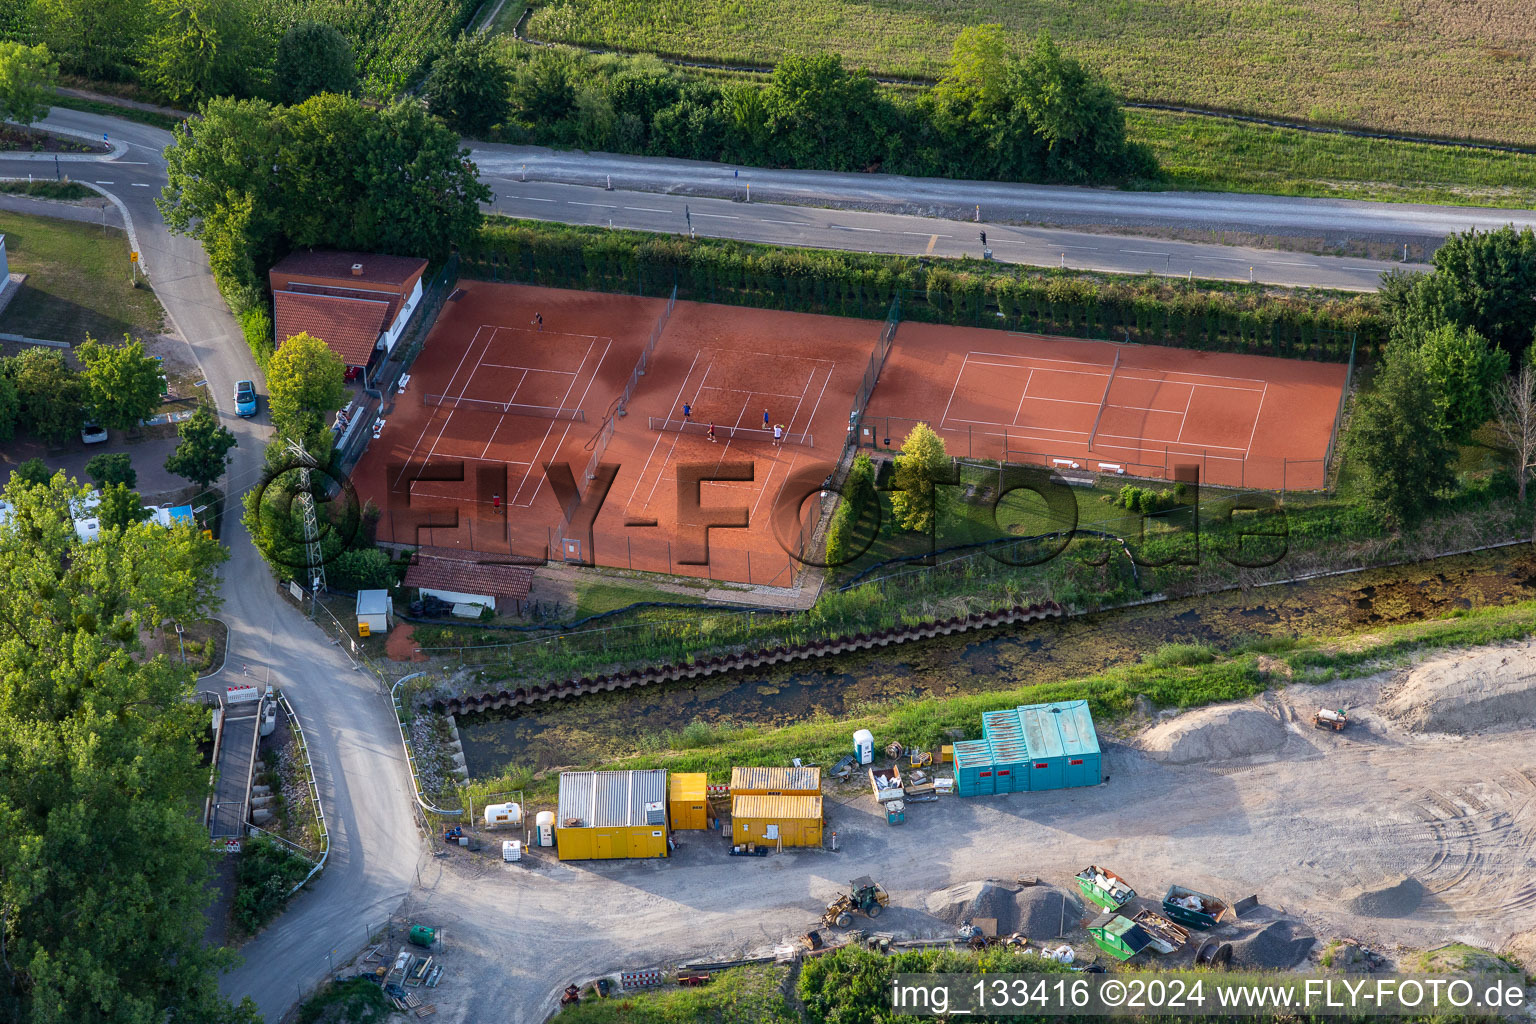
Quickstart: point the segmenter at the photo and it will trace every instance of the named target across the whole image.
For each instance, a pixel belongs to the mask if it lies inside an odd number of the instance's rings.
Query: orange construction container
[[[703,773],[676,773],[669,776],[669,817],[672,830],[705,830],[708,826],[707,774]]]

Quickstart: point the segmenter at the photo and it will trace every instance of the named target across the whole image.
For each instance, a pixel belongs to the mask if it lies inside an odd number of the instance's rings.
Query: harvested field
[[[966,25],[1001,23],[1020,48],[1040,29],[1049,29],[1062,47],[1103,71],[1113,86],[1127,97],[1414,132],[1536,143],[1536,84],[1530,70],[1536,47],[1536,8],[1522,0],[1426,0],[1418,4],[1352,4],[1315,0],[1279,5],[1260,0],[1194,0],[1172,5],[1133,0],[1093,0],[1069,5],[1038,0],[888,0],[829,0],[819,3],[752,0],[706,5],[690,0],[557,0],[536,10],[527,31],[535,38],[728,62],[772,63],[792,53],[839,51],[848,63],[890,74],[934,76],[943,72],[953,40]]]

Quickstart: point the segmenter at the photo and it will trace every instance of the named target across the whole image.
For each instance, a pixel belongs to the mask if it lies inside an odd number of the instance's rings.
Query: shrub
[[[1216,652],[1205,644],[1164,644],[1156,651],[1144,659],[1144,663],[1154,668],[1187,667],[1208,664],[1215,660]]]
[[[387,552],[377,547],[344,551],[326,567],[328,584],[342,590],[385,589],[392,587],[396,581],[396,569]]]
[[[254,934],[278,914],[291,896],[293,887],[308,874],[311,866],[308,860],[263,837],[259,837],[246,843],[240,855],[234,904],[234,917],[237,927],[246,934]]]

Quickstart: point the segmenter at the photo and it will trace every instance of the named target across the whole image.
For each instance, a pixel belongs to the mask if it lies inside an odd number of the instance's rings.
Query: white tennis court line
[[[835,360],[818,357],[814,357],[782,352],[771,353],[765,352],[745,352],[735,349],[728,349],[717,346],[707,346],[700,350],[709,352],[712,361],[715,354],[730,355],[749,355],[772,359],[793,359],[814,362],[826,363],[835,366]]]
[[[985,356],[1014,360],[1027,360],[1031,363],[1038,362],[1064,363],[1071,366],[1088,367],[1100,365],[1076,360],[1064,360],[1038,356],[1009,353],[999,353],[972,351],[966,357]],[[1166,370],[1161,372],[1183,376],[1203,377],[1216,380],[1256,383],[1267,386],[1268,381],[1264,379],[1235,377],[1228,375],[1205,374],[1193,371],[1177,370]],[[1157,372],[1145,367],[1134,367],[1130,369],[1152,372]],[[1020,368],[1030,364],[1010,363],[1004,364]],[[1167,378],[1154,377],[1137,378],[1130,379],[1163,380]],[[1101,344],[1115,345],[1110,341]],[[1126,368],[1122,367],[1121,374],[1125,373]]]
[[[1033,378],[1034,368],[1031,367],[1024,387],[1021,392],[1019,401],[1017,405],[1013,423],[1017,424],[1018,418],[1022,409],[1022,403],[1028,395],[1028,390]]]
[[[575,376],[580,371],[570,371],[551,369],[527,367],[519,365],[481,362],[478,367],[520,370],[527,372],[554,373]]]
[[[635,486],[632,490],[631,496],[625,507],[627,512],[629,506],[633,501],[638,490],[648,472],[650,464],[664,435],[658,433],[652,449],[637,478]],[[680,383],[678,391],[668,412],[669,417],[671,409],[676,409],[678,404],[681,400],[683,392],[702,352],[702,349],[697,351],[683,379]],[[649,501],[647,501],[647,505],[642,507],[648,507]]]
[[[481,327],[490,327],[494,332],[505,331],[514,331],[539,337],[564,337],[585,339],[590,341],[603,340],[613,340],[605,336],[600,336],[554,330],[545,330],[541,331],[530,327],[513,325],[499,325],[485,324]]]
[[[489,448],[495,442],[496,436],[505,420],[506,414],[505,412],[498,417],[498,421],[495,427],[490,431],[484,448],[482,451],[482,458],[488,455]],[[511,395],[515,398],[517,391],[528,376],[525,369]]]
[[[583,393],[583,398],[590,389],[607,354],[611,349],[611,339],[604,349],[592,371],[587,387]],[[544,436],[535,452],[535,461],[541,462],[544,449],[555,426],[558,421],[551,420]],[[560,401],[556,407],[563,409],[578,378],[574,375]],[[583,355],[582,360],[578,367],[578,372],[584,367],[591,354],[591,350],[595,343],[595,338],[589,345],[587,352]],[[516,494],[511,499],[511,504],[519,504],[517,500],[520,496],[527,480],[526,475]],[[544,480],[541,474],[535,485],[535,489],[529,500],[530,506]],[[570,421],[566,421],[566,426],[562,433],[562,443],[570,428]],[[557,444],[556,450],[557,454],[559,449]],[[528,505],[519,505],[520,508]]]
[[[1180,425],[1177,437],[1177,440],[1182,441],[1182,436],[1187,420],[1187,415],[1196,389],[1191,387],[1186,403],[1185,409],[1181,415]]]
[[[1267,396],[1267,384],[1264,391],[1261,395],[1259,405],[1255,413],[1253,427],[1251,430],[1248,446],[1245,450],[1245,457],[1251,451],[1251,447],[1262,411],[1264,401]]]
[[[656,481],[653,485],[642,508],[649,508],[656,489],[665,476],[666,468],[670,463],[678,441],[681,436],[681,431],[674,433],[669,449],[661,464]],[[703,388],[712,370],[713,357],[707,366],[698,388],[694,392],[690,405],[696,403],[698,394]],[[685,376],[683,385],[679,388],[679,398],[681,397],[682,389],[686,387],[687,377]],[[649,464],[649,459],[645,471],[648,472]],[[691,375],[692,365],[688,374]],[[671,407],[676,409],[676,403]],[[696,353],[695,363],[698,357]]]
[[[756,391],[750,389],[744,388],[724,386],[710,386],[699,390],[715,390],[727,392],[743,392],[747,393],[788,399],[797,398],[804,398],[803,394],[798,396],[793,394]]]
[[[968,365],[969,355],[967,354],[957,375],[952,391],[941,418],[941,424],[948,422],[949,417],[948,413],[951,406],[961,380]]]
[[[459,361],[445,388],[445,393],[451,391],[453,383],[462,368],[463,363],[473,349],[478,340],[480,332],[484,327],[478,328],[472,338],[470,343],[466,348]],[[429,413],[417,441],[411,449],[411,456],[414,456],[432,423],[435,414]],[[410,466],[410,456],[408,456],[391,490],[398,486]],[[434,442],[432,448],[435,452],[436,440],[440,440],[447,423],[452,417],[453,410],[450,408],[448,416],[444,421],[437,438]],[[427,458],[421,465],[425,466],[430,460],[430,451]]]

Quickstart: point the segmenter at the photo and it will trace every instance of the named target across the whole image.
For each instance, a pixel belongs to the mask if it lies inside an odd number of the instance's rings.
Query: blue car
[[[244,417],[253,416],[257,410],[257,399],[253,382],[249,380],[241,380],[235,386],[234,398],[237,415]]]

